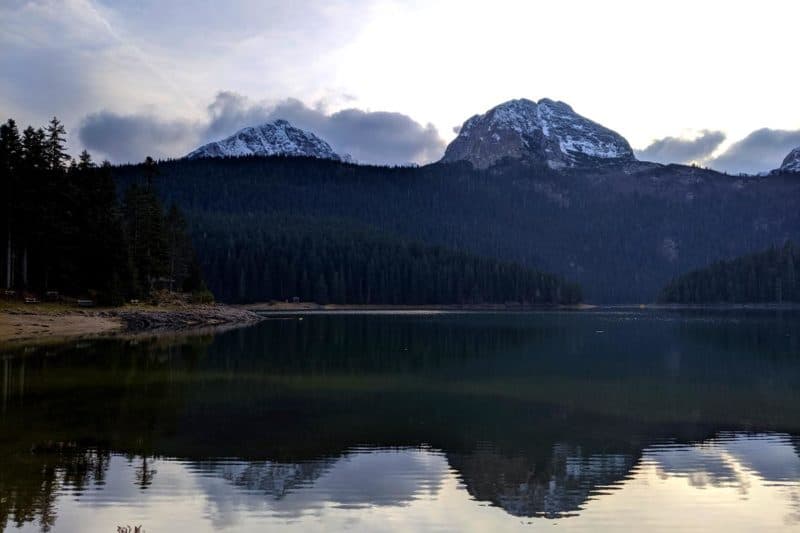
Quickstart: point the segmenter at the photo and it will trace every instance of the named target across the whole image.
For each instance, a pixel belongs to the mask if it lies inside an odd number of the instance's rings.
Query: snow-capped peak
[[[505,157],[530,159],[545,163],[552,168],[576,167],[611,162],[631,161],[635,159],[632,149],[626,140],[618,134],[575,113],[571,107],[565,103],[544,98],[538,102],[525,99],[512,100],[496,106],[482,115],[475,115],[464,123],[456,139],[447,147],[443,162],[465,160],[480,168],[486,168]]]
[[[800,173],[800,147],[797,147],[789,153],[783,161],[779,171],[785,172],[789,172]]]
[[[292,126],[287,120],[279,119],[273,122],[251,127],[244,127],[231,136],[221,140],[208,143],[189,153],[186,157],[190,159],[212,157],[267,156],[278,155],[291,156],[304,156],[341,161],[350,161],[349,156],[341,156],[334,151],[329,144],[312,133]]]

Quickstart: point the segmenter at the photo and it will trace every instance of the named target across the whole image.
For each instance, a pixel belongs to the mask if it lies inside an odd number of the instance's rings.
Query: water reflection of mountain
[[[448,454],[448,461],[460,474],[468,491],[477,500],[491,502],[513,515],[526,517],[541,516],[551,518],[567,516],[576,512],[583,506],[590,495],[603,487],[613,486],[626,478],[636,461],[633,456],[624,454],[584,454],[579,445],[559,443],[553,446],[551,457],[506,456],[489,449],[480,449],[468,454]]]
[[[233,461],[201,461],[193,465],[195,470],[200,474],[221,477],[236,487],[252,492],[256,492],[277,500],[285,497],[288,493],[313,484],[325,471],[329,470],[334,461],[330,460],[299,463],[282,463],[270,461],[253,461],[249,462]]]
[[[283,503],[286,514],[311,504],[311,495],[344,505],[387,505],[408,502],[415,486],[371,488],[366,495],[345,491],[330,475],[346,472],[351,485],[364,485],[397,458],[385,455],[373,464],[352,449],[413,449],[423,444],[442,453],[473,498],[495,504],[515,516],[562,516],[578,513],[594,495],[625,480],[644,453],[670,475],[690,471],[692,464],[703,463],[705,470],[695,479],[730,480],[730,466],[691,447],[687,453],[646,454],[656,442],[703,442],[722,431],[777,431],[800,435],[800,408],[796,394],[800,381],[800,358],[790,356],[800,328],[794,317],[752,321],[737,318],[734,327],[723,321],[723,334],[706,318],[624,313],[605,315],[542,314],[505,316],[325,317],[270,321],[258,327],[210,337],[136,342],[98,341],[78,347],[72,344],[26,353],[8,353],[3,360],[0,438],[0,523],[39,520],[43,528],[54,520],[54,502],[60,491],[102,484],[109,454],[132,456],[141,474],[140,488],[160,482],[146,461],[173,456],[251,496]],[[770,465],[760,443],[754,453],[732,446],[748,466],[766,479],[797,475],[783,456]],[[434,492],[442,472],[424,482]]]
[[[267,505],[271,512],[287,518],[296,518],[305,513],[316,511],[327,505],[353,509],[380,506],[404,506],[419,498],[437,494],[448,471],[447,463],[441,454],[427,449],[386,449],[365,448],[351,450],[334,459],[296,463],[217,461],[192,466],[193,471],[203,474],[203,478],[221,478],[229,484],[231,491],[208,490],[209,499],[216,509],[229,509],[231,501],[240,500],[243,493],[249,498],[244,505],[252,510]]]

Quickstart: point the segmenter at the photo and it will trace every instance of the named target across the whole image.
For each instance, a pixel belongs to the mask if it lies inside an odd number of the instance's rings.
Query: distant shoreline
[[[365,314],[370,313],[383,314],[470,313],[497,313],[567,311],[595,311],[600,312],[629,311],[800,311],[800,303],[768,304],[630,304],[596,304],[550,305],[494,304],[410,305],[395,305],[319,304],[308,302],[289,303],[285,302],[260,302],[249,304],[240,304],[235,306],[265,316],[288,314]]]
[[[456,312],[460,311],[489,312],[496,311],[500,312],[556,310],[587,310],[597,308],[591,304],[557,305],[486,304],[416,305],[372,304],[319,304],[311,302],[299,302],[295,303],[283,302],[258,302],[260,303],[241,304],[235,307],[262,314],[316,312],[332,313],[341,312],[385,312],[389,313],[422,312],[438,312],[445,311]]]

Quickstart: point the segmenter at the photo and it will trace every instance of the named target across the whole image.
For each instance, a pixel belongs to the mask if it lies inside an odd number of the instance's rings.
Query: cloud
[[[717,170],[733,173],[757,173],[778,168],[783,160],[790,151],[800,145],[800,130],[775,130],[764,128],[752,132],[743,139],[733,144],[723,153],[717,157],[708,161],[708,166]]]
[[[337,152],[348,153],[358,161],[366,163],[377,163],[400,164],[412,162],[419,163],[426,163],[440,158],[446,145],[432,124],[421,125],[406,115],[400,113],[379,111],[371,112],[353,108],[326,115],[322,112],[305,108],[293,119],[298,126],[315,123],[320,134],[329,141]],[[284,114],[292,122],[292,116],[286,105],[280,105],[274,112],[275,119]]]
[[[312,132],[324,139],[339,153],[349,154],[362,163],[389,164],[419,163],[430,162],[442,156],[445,144],[432,124],[422,125],[402,113],[379,111],[366,111],[354,108],[345,109],[329,114],[322,104],[311,108],[297,99],[289,98],[272,105],[254,102],[241,95],[231,92],[220,92],[209,108],[210,121],[204,137],[211,140],[229,135],[242,127],[282,119],[287,120],[295,126]]]
[[[349,154],[361,163],[385,164],[426,163],[440,158],[446,146],[433,124],[422,125],[404,114],[384,111],[366,111],[354,108],[344,109],[331,113],[321,104],[311,107],[297,99],[289,98],[274,103],[254,102],[234,92],[224,91],[219,93],[208,107],[206,120],[198,122],[183,120],[166,121],[150,114],[122,115],[105,111],[86,116],[78,132],[80,139],[89,150],[99,151],[116,162],[138,161],[149,155],[156,157],[182,156],[199,144],[226,137],[243,127],[281,119],[287,120],[297,127],[310,131],[328,142],[338,153]]]
[[[165,158],[183,154],[187,147],[198,140],[197,126],[187,121],[178,120],[172,121],[165,121],[150,115],[121,115],[106,111],[103,111],[86,116],[79,129],[79,137],[84,146],[91,151],[98,151],[113,161],[120,163],[141,161],[148,155],[158,158]]]
[[[695,139],[688,139],[676,137],[667,137],[653,141],[646,149],[635,151],[639,159],[661,163],[682,163],[703,162],[713,153],[726,138],[725,134],[720,131],[703,130]]]
[[[242,127],[260,124],[271,120],[271,112],[275,107],[265,103],[253,103],[247,98],[237,93],[229,91],[222,91],[217,94],[214,100],[207,108],[209,120],[203,133],[204,141],[206,142],[230,135]]]
[[[55,114],[71,128],[91,109],[107,108],[123,101],[129,110],[158,104],[174,110],[182,106],[183,96],[164,73],[157,57],[145,53],[129,39],[121,35],[109,22],[106,11],[89,0],[43,0],[35,2],[0,2],[0,49],[5,50],[0,56],[0,106],[14,110],[15,118],[21,123],[42,123]]]
[[[357,159],[362,159],[366,162],[385,160],[399,163],[408,162],[428,162],[439,159],[442,155],[446,145],[431,122],[423,126],[405,115],[399,113],[381,112],[366,112],[356,109],[347,109],[331,116],[332,127],[337,130],[340,142],[350,146],[350,153]]]

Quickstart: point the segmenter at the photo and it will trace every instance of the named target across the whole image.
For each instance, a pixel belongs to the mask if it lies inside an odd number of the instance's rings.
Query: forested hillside
[[[45,129],[28,127],[20,134],[15,121],[9,120],[0,127],[0,171],[3,211],[0,229],[4,245],[0,262],[2,266],[3,286],[10,296],[34,295],[38,296],[88,298],[107,304],[120,304],[127,299],[147,297],[154,288],[177,289],[202,293],[205,289],[183,215],[175,205],[166,213],[153,185],[157,171],[156,162],[149,160],[138,168],[136,176],[131,175],[120,203],[109,163],[96,165],[85,150],[75,162],[66,152],[66,131],[55,117]]]
[[[763,252],[750,254],[731,260],[716,262],[708,267],[690,272],[671,281],[662,291],[659,300],[665,303],[699,304],[704,303],[771,303],[800,302],[800,247],[788,241],[783,247],[772,247]]]
[[[692,167],[635,162],[591,171],[554,171],[545,167],[508,161],[479,172],[464,163],[436,164],[418,168],[364,166],[306,158],[256,158],[179,160],[160,163],[157,186],[167,204],[173,202],[185,210],[194,228],[224,214],[251,217],[294,216],[318,220],[334,219],[392,238],[498,260],[556,274],[581,285],[587,302],[654,302],[661,288],[673,277],[717,260],[784,243],[787,238],[800,239],[799,179],[786,174],[759,178],[736,177]],[[138,165],[114,168],[122,189],[142,172]],[[244,243],[240,225],[227,228],[231,242]],[[204,258],[206,243],[195,234],[199,255]]]
[[[203,269],[214,294],[222,300],[239,302],[298,299],[320,303],[357,304],[469,304],[514,302],[528,304],[574,304],[581,300],[580,288],[556,277],[514,264],[406,241],[340,220],[263,214],[244,215],[196,215],[194,226]]]

